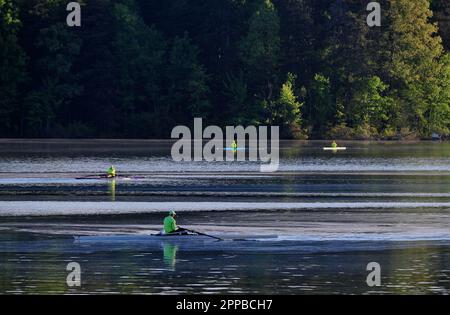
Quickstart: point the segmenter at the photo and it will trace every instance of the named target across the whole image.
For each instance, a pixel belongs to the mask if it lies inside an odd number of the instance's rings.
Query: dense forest
[[[450,134],[450,13],[450,0],[380,0],[382,10],[382,27],[369,27],[366,22],[368,0],[82,0],[82,27],[67,27],[67,0],[0,0],[0,137],[137,138],[169,138],[172,127],[180,124],[191,125],[194,117],[202,117],[207,125],[279,125],[283,138],[307,139],[328,138],[387,139],[428,137],[433,133],[444,135]]]

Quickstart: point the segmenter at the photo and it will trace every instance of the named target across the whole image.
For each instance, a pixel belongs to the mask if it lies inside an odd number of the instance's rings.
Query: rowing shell
[[[337,148],[329,147],[324,147],[323,150],[330,151],[336,151],[343,150],[347,150],[347,148],[345,147],[335,147]]]
[[[74,236],[74,243],[85,244],[143,244],[155,242],[163,242],[165,241],[186,243],[195,242],[214,242],[218,241],[209,237],[204,235],[200,235],[192,233],[184,235],[176,234],[168,234],[138,235],[134,234],[122,235],[112,235],[90,236]],[[277,235],[254,235],[236,236],[238,235],[231,236],[222,239],[224,240],[233,241],[245,240],[246,241],[253,240],[276,239]]]
[[[113,177],[109,177],[105,175],[88,175],[86,176],[74,178],[77,180],[124,180],[141,179],[146,178],[143,176],[124,176],[120,175]]]

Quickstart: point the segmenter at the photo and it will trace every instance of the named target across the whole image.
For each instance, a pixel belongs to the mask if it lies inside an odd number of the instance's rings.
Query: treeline
[[[382,0],[382,26],[370,28],[365,21],[367,0],[82,0],[82,27],[69,28],[66,24],[66,0],[0,0],[0,137],[73,137],[168,138],[173,127],[180,124],[191,125],[194,117],[202,117],[207,124],[228,125],[280,125],[283,138],[385,138],[428,137],[433,133],[448,135],[450,131],[450,55],[446,53],[450,43],[448,30],[450,5],[448,0]]]

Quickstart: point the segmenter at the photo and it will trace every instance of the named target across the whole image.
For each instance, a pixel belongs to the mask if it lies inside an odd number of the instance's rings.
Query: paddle
[[[192,230],[188,229],[183,229],[189,232],[196,233],[196,234],[212,238],[222,241],[223,239],[218,237],[207,234]]]

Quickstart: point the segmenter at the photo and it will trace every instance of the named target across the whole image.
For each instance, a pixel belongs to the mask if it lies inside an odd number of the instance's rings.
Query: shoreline
[[[37,143],[42,142],[56,143],[69,141],[70,142],[94,142],[98,141],[105,142],[118,142],[123,141],[140,143],[138,142],[175,142],[180,139],[174,138],[57,138],[11,138],[7,137],[5,138],[0,138],[0,144],[4,144],[18,142],[25,142],[23,143],[33,142]],[[394,143],[403,142],[407,143],[430,142],[450,142],[450,138],[444,138],[439,140],[435,140],[431,138],[421,138],[381,139],[367,139],[353,138],[355,139],[347,138],[316,138],[311,139],[279,139],[280,142],[291,142],[306,143],[310,142],[314,143],[329,142],[335,140],[339,142],[364,142],[387,143]],[[206,142],[210,139],[201,139]]]

